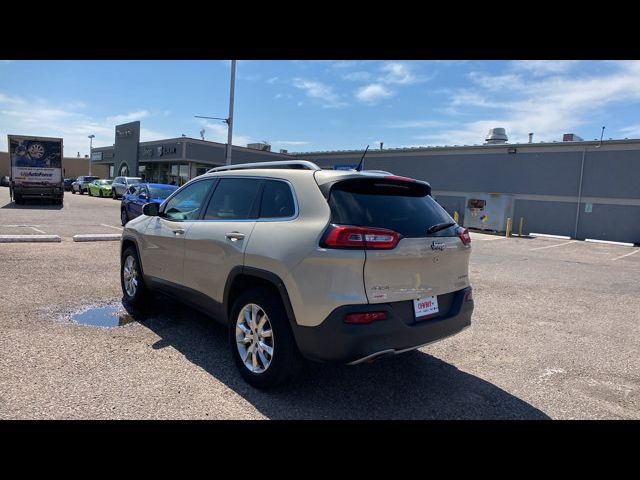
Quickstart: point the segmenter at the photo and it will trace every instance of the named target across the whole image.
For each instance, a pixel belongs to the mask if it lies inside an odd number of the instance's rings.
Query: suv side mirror
[[[159,216],[159,205],[156,203],[152,202],[144,205],[142,211],[144,215],[149,216]]]

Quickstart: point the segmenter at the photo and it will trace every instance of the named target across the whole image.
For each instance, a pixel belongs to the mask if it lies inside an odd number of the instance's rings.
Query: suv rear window
[[[393,230],[406,237],[426,237],[428,228],[434,225],[444,223],[453,223],[453,219],[429,194],[429,187],[421,183],[401,182],[382,179],[359,179],[357,180],[347,180],[336,184],[332,187],[328,202],[331,210],[331,221],[336,224],[384,228]],[[432,235],[436,236],[450,234],[447,229]]]
[[[292,217],[295,212],[295,206],[290,187],[285,182],[268,180],[265,184],[263,192],[259,218],[283,218]]]

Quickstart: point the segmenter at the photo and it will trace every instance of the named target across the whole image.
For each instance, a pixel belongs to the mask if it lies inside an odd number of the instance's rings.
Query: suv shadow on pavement
[[[157,350],[171,345],[192,362],[238,393],[269,419],[550,419],[545,413],[490,383],[420,351],[410,352],[371,363],[354,366],[309,363],[299,377],[290,384],[266,391],[257,390],[250,386],[238,375],[229,351],[226,329],[213,320],[194,310],[157,293],[142,312],[123,301],[123,306],[132,317],[162,338],[151,347]]]

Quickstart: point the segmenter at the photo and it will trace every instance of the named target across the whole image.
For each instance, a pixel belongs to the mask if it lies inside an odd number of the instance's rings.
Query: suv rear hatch
[[[416,303],[416,315],[420,307],[426,316],[430,310],[428,302],[431,296],[443,301],[445,295],[469,286],[468,269],[470,250],[470,240],[467,231],[458,226],[445,210],[431,197],[429,184],[401,177],[387,176],[367,176],[360,174],[320,186],[328,198],[331,211],[331,224],[322,240],[332,248],[357,248],[358,240],[362,241],[359,248],[364,248],[366,256],[363,272],[364,283],[369,303],[384,303],[420,299],[423,304]]]

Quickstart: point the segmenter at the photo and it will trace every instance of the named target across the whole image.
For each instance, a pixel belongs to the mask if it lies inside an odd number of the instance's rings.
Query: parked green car
[[[87,188],[89,196],[110,197],[112,190],[112,180],[99,179],[95,180],[88,184],[88,188]]]

